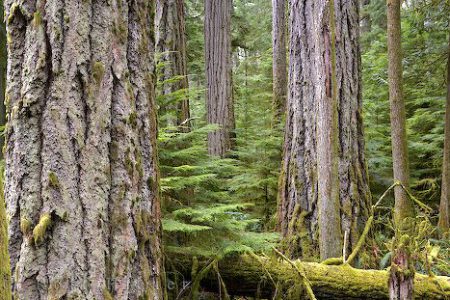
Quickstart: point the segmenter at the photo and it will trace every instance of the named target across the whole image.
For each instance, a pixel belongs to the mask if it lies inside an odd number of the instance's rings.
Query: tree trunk
[[[362,122],[361,69],[359,41],[358,0],[347,1],[335,0],[334,9],[336,41],[333,46],[331,37],[330,14],[323,1],[321,11],[314,0],[295,0],[290,2],[290,54],[289,87],[282,172],[280,178],[278,214],[280,227],[285,239],[288,254],[292,257],[334,256],[341,252],[341,245],[343,238],[340,233],[348,232],[348,254],[356,244],[367,219],[371,202],[364,152],[363,124]],[[330,229],[329,236],[335,239],[333,252],[328,254],[319,252],[319,231]],[[333,219],[322,228],[319,205],[327,205],[333,216],[322,215]],[[327,125],[331,129],[337,131],[337,137],[327,130]],[[328,183],[318,179],[327,176]],[[339,203],[332,201],[333,197],[339,197]],[[336,216],[338,203],[340,208],[340,215]],[[321,24],[318,28],[313,27],[314,23]],[[328,161],[323,159],[325,155],[329,155]],[[337,106],[337,117],[333,117]],[[320,194],[323,200],[318,204]],[[335,52],[335,63],[333,59],[333,52]]]
[[[448,57],[447,66],[447,97],[446,101],[445,124],[444,153],[443,161],[442,174],[442,184],[440,204],[439,215],[439,222],[438,226],[442,234],[448,232],[450,225],[450,158],[450,34],[449,37]]]
[[[0,181],[0,299],[5,300],[11,300],[10,278],[11,278],[8,252],[7,225],[3,187],[3,180]],[[6,63],[7,59],[6,54],[6,29],[2,18],[0,21],[0,102],[1,100],[0,107],[4,110],[0,110],[0,125],[4,124],[5,115],[4,104],[6,68]],[[0,4],[0,16],[4,16],[3,0]],[[3,165],[0,169],[0,177],[3,179]],[[1,144],[0,145],[3,149],[3,135],[0,139]],[[2,158],[4,154],[0,154]]]
[[[5,24],[3,20],[4,13],[3,0],[0,4],[0,126],[5,125],[6,121],[6,110],[4,102],[5,98],[5,91],[6,75],[7,60],[6,37],[6,31]],[[4,139],[3,135],[0,135],[0,150],[2,150],[4,145]],[[0,151],[0,159],[3,159],[3,151]]]
[[[388,69],[391,128],[392,146],[393,168],[394,180],[402,183],[405,188],[409,188],[409,171],[406,132],[406,124],[405,107],[403,98],[402,65],[401,32],[400,10],[401,4],[401,0],[387,0],[387,12],[388,54],[389,68]],[[395,201],[394,222],[397,229],[397,235],[391,269],[391,275],[389,283],[390,291],[390,299],[411,299],[413,288],[413,277],[414,271],[410,272],[413,275],[408,275],[407,271],[414,267],[410,261],[408,241],[402,236],[410,232],[411,224],[411,220],[414,216],[414,207],[405,190],[400,186],[396,186],[394,191],[395,193]]]
[[[361,28],[361,32],[364,33],[369,32],[371,31],[371,27],[372,25],[370,13],[367,12],[367,6],[371,5],[370,4],[370,0],[361,0],[360,3],[361,9],[363,9],[363,11],[361,14],[361,22],[360,20]]]
[[[7,97],[8,119],[6,152],[5,195],[9,220],[9,249],[12,273],[12,289],[16,299],[163,299],[162,281],[164,276],[160,239],[160,210],[159,206],[154,87],[154,60],[153,1],[140,0],[107,2],[103,1],[26,1],[6,0],[6,7],[8,42],[8,66]]]
[[[231,22],[232,0],[205,0],[205,44],[206,78],[207,83],[206,92],[207,116],[207,123],[219,125],[219,129],[208,133],[208,151],[210,155],[224,157],[228,151],[233,148],[234,140],[234,132],[235,127],[232,88],[231,38]]]
[[[161,83],[161,92],[163,96],[167,97],[166,101],[170,103],[168,110],[176,111],[176,115],[172,123],[167,125],[178,126],[182,132],[189,132],[189,120],[190,119],[188,89],[189,87],[187,74],[186,55],[185,5],[183,0],[156,0],[156,48],[160,57],[159,61],[162,65],[161,75],[158,79]]]
[[[310,299],[304,295],[293,295],[293,290],[301,285],[302,281],[298,273],[289,263],[265,257],[243,256],[228,257],[218,262],[218,270],[229,295],[253,297],[264,299],[283,299],[287,300]],[[297,261],[292,261],[308,280],[317,299],[329,300],[327,299],[378,300],[389,299],[388,282],[389,272],[384,270],[363,270],[341,265],[326,265],[318,263],[312,263]],[[450,295],[450,278],[441,276],[430,277],[423,275],[416,275],[414,288],[415,299],[448,299]],[[180,253],[170,255],[170,260],[184,276],[185,281],[191,277],[192,257]],[[218,293],[223,288],[219,282],[217,273],[212,268],[209,273],[205,274],[200,286],[205,290]],[[208,263],[207,259],[199,259],[197,267],[200,271]],[[279,298],[273,297],[276,292]]]
[[[275,119],[280,120],[285,111],[287,94],[287,65],[286,42],[286,18],[285,14],[286,10],[286,0],[272,0],[272,31],[273,53],[273,104],[275,112]]]

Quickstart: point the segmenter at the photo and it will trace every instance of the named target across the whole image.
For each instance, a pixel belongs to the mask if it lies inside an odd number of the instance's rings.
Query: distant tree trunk
[[[367,9],[366,7],[370,4],[370,0],[361,0],[360,3],[362,9],[364,9],[364,10],[361,14],[361,30],[363,33],[368,32],[370,32],[371,28],[371,21],[370,14],[365,10]]]
[[[169,98],[168,102],[173,102],[172,106],[176,114],[173,124],[168,125],[179,126],[181,131],[189,132],[189,120],[190,116],[188,90],[189,86],[188,81],[186,59],[186,46],[185,13],[184,0],[156,0],[156,48],[160,56],[160,61],[163,65],[160,78],[162,94]]]
[[[208,133],[208,151],[210,155],[224,157],[228,151],[232,149],[234,144],[234,132],[235,126],[232,87],[231,38],[231,22],[232,0],[205,0],[205,46],[206,76],[207,86],[206,90],[207,120],[208,124],[217,124],[221,128],[212,132]]]
[[[322,258],[340,255],[343,238],[340,233],[348,232],[349,240],[347,253],[355,246],[367,218],[371,201],[364,152],[363,122],[362,124],[361,69],[359,39],[358,1],[335,0],[335,22],[336,44],[332,44],[332,25],[329,21],[330,16],[327,3],[308,0],[292,0],[290,4],[290,52],[289,87],[282,172],[280,177],[278,214],[281,230],[285,238],[288,254],[293,257],[311,257],[320,254]],[[330,230],[329,235],[335,239],[335,248],[319,254],[319,232],[326,228]],[[325,204],[332,214],[329,220],[319,218],[320,209]],[[336,120],[334,116],[337,105],[338,125],[336,131]],[[327,126],[337,132],[338,136],[326,130]],[[340,204],[340,216],[336,216],[337,204]],[[316,22],[323,25],[317,29],[312,25]],[[333,197],[339,197],[339,203],[332,201]],[[323,183],[322,176],[326,176],[328,181]],[[333,60],[333,48],[335,48],[335,64]],[[322,228],[322,222],[330,222]],[[332,80],[334,72],[337,80]],[[331,185],[328,191],[326,184]],[[330,228],[334,223],[336,228]]]
[[[405,188],[409,188],[409,171],[407,145],[405,108],[403,96],[401,33],[401,18],[400,14],[401,0],[387,0],[387,28],[388,58],[389,66],[388,70],[391,126],[393,169],[394,180],[402,183]],[[390,299],[412,299],[413,283],[413,275],[405,275],[406,270],[413,268],[410,259],[407,240],[403,240],[403,234],[408,234],[411,226],[411,220],[414,216],[414,208],[412,202],[408,198],[406,191],[400,186],[396,186],[394,191],[395,193],[395,201],[394,222],[398,232],[395,245],[395,251],[392,259],[391,274],[389,283],[390,293]]]
[[[5,195],[9,225],[9,248],[12,272],[12,289],[16,299],[26,300],[37,299],[163,299],[162,279],[164,274],[160,241],[160,210],[159,206],[154,91],[154,22],[153,17],[154,1],[141,0],[108,2],[102,1],[65,1],[49,0],[42,2],[6,0],[7,31],[9,44],[7,91],[8,125],[7,129]]]
[[[444,153],[443,161],[442,174],[442,184],[440,204],[439,215],[439,222],[438,226],[442,233],[446,233],[449,229],[450,225],[450,162],[450,34],[449,36],[448,58],[447,65],[447,97],[446,101],[445,124]]]
[[[286,8],[286,0],[272,0],[272,31],[273,53],[273,104],[275,112],[275,119],[279,120],[285,111],[287,94],[287,70],[286,37],[286,18],[285,14]]]

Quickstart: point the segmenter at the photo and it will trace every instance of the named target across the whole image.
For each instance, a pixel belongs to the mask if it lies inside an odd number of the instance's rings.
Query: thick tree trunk
[[[9,257],[8,253],[7,224],[3,187],[3,180],[0,180],[0,299],[5,300],[11,300],[10,277],[11,279],[10,272]],[[6,29],[2,18],[0,20],[0,102],[1,100],[0,107],[4,109],[4,101],[6,69],[6,63],[7,59],[6,54]],[[0,121],[2,126],[4,124],[5,114],[5,110],[0,110]],[[3,0],[0,4],[0,16],[4,16]],[[3,167],[0,167],[0,175],[3,179]],[[3,135],[0,139],[0,146],[3,147]],[[2,153],[0,157],[4,157]]]
[[[5,98],[6,71],[7,61],[6,36],[6,28],[3,19],[4,14],[3,1],[0,4],[0,126],[5,125],[6,121],[6,110],[4,102]],[[4,145],[4,139],[3,135],[0,135],[0,150],[2,150]],[[3,159],[3,151],[0,151],[0,159]]]
[[[189,132],[189,120],[190,119],[188,89],[189,87],[187,74],[186,55],[185,5],[183,0],[156,0],[156,48],[162,64],[161,76],[157,79],[161,82],[161,89],[162,95],[169,98],[165,100],[173,104],[165,109],[177,112],[172,123],[170,120],[168,125],[179,126],[181,131],[185,132]]]
[[[409,173],[406,131],[406,124],[405,107],[403,98],[402,65],[401,32],[400,10],[401,4],[401,0],[387,0],[387,14],[388,52],[389,70],[388,70],[392,145],[393,169],[394,180],[402,183],[405,188],[409,188]],[[411,299],[413,290],[413,278],[414,272],[406,272],[413,268],[413,264],[410,260],[408,239],[402,236],[410,233],[411,223],[414,216],[414,207],[412,201],[410,201],[404,188],[400,186],[396,186],[394,191],[395,193],[395,200],[394,223],[398,230],[392,262],[391,275],[389,283],[390,291],[390,299]]]
[[[445,131],[443,160],[442,173],[442,184],[440,204],[439,215],[439,228],[442,233],[446,233],[450,227],[450,34],[449,37],[448,57],[447,66],[447,97],[446,101],[445,124]]]
[[[287,93],[287,66],[286,33],[287,32],[286,25],[286,0],[272,0],[272,32],[273,54],[273,104],[275,112],[275,117],[278,121],[285,112]]]
[[[316,62],[316,84],[319,88],[316,89],[316,97],[318,106],[317,115],[317,153],[318,183],[319,237],[319,244],[320,258],[323,260],[333,257],[340,257],[342,247],[340,223],[340,214],[338,168],[338,158],[337,101],[336,62],[335,28],[334,0],[321,0],[316,2],[315,7],[318,11],[316,20],[320,25],[316,30],[318,44],[315,45],[317,53]]]
[[[9,224],[9,248],[13,278],[12,289],[16,299],[163,299],[162,279],[164,275],[160,242],[160,210],[159,206],[154,91],[154,72],[153,1],[140,0],[124,1],[24,1],[6,0],[6,9],[9,57],[7,91],[8,125],[7,129],[5,195]]]
[[[229,295],[255,297],[259,295],[261,299],[273,299],[276,290],[279,299],[291,300],[304,299],[310,299],[305,295],[297,295],[290,292],[302,283],[299,273],[288,262],[260,257],[249,256],[244,255],[237,257],[230,257],[218,262],[218,268],[220,275],[224,282]],[[305,276],[309,281],[316,298],[325,300],[332,299],[359,299],[363,300],[370,299],[389,299],[388,280],[389,272],[384,270],[366,270],[356,269],[349,266],[333,266],[316,263],[293,261],[298,269],[303,272]],[[416,299],[447,299],[450,295],[450,278],[439,276],[431,277],[418,274],[415,279],[414,294]],[[191,277],[192,258],[178,253],[174,255],[170,255],[170,259],[177,269],[182,272],[186,280]],[[206,274],[201,283],[201,287],[209,291],[219,293],[220,285],[216,272],[211,268],[210,272]],[[207,260],[199,260],[198,271],[207,264]]]
[[[336,219],[340,219],[340,225],[335,226],[331,234],[337,245],[334,253],[321,256],[334,256],[342,250],[340,246],[343,238],[339,232],[348,232],[349,240],[347,254],[355,246],[367,218],[371,201],[364,152],[363,128],[361,110],[362,109],[358,11],[358,0],[347,1],[335,0],[335,25],[336,41],[334,47],[331,42],[331,31],[324,25],[329,24],[330,13],[325,8],[320,12],[314,0],[295,0],[290,2],[290,54],[289,87],[282,172],[280,179],[278,215],[281,229],[287,245],[287,251],[291,257],[310,257],[319,255],[319,232],[320,228],[318,196],[326,187],[325,183],[318,180],[323,167],[318,165],[318,155],[331,151],[330,163],[337,163],[337,176],[330,178],[328,172],[329,184],[338,185],[340,216],[333,215],[333,220],[329,225],[336,223]],[[326,106],[333,113],[332,97],[333,89],[340,92],[336,94],[338,136],[334,142],[332,133],[327,131],[323,124],[319,124],[319,102],[322,103],[321,113]],[[335,48],[335,68],[336,82],[332,80],[332,48]],[[333,143],[337,143],[338,159],[333,161]],[[329,208],[336,212],[336,202],[331,202]],[[331,128],[336,128],[333,120],[329,119]],[[329,191],[333,198],[337,196],[335,191]],[[330,165],[332,173],[335,166]],[[315,22],[320,27],[314,28]]]
[[[205,43],[206,79],[207,83],[206,92],[207,119],[208,124],[217,124],[220,128],[208,134],[208,151],[210,155],[224,157],[228,151],[233,148],[234,140],[234,136],[233,132],[235,128],[232,88],[231,38],[231,24],[232,0],[205,0],[205,25],[204,23]]]

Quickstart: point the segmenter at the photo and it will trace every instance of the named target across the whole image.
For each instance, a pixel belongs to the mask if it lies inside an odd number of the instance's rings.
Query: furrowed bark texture
[[[332,151],[333,143],[337,144],[337,158],[330,162],[337,164],[337,176],[330,178],[329,184],[338,185],[340,222],[333,234],[337,244],[342,243],[343,237],[336,232],[348,232],[349,240],[347,253],[351,252],[357,241],[367,219],[371,200],[364,154],[364,145],[362,115],[361,80],[358,13],[358,1],[335,1],[335,46],[331,42],[331,31],[325,26],[330,16],[323,6],[320,11],[318,1],[300,0],[290,1],[290,52],[289,87],[282,172],[280,179],[278,217],[280,226],[285,239],[288,254],[292,257],[311,257],[319,254],[319,232],[320,228],[318,200],[321,169],[318,164],[319,151]],[[333,88],[336,92],[337,120],[337,137],[335,143],[330,132],[318,128],[325,121],[333,128],[332,119],[319,120],[319,102],[326,105],[332,103]],[[333,47],[335,50],[335,64],[332,60]],[[330,209],[336,210],[335,203],[331,202]],[[333,256],[342,250],[338,245]],[[333,64],[336,80],[332,80]],[[322,189],[326,187],[322,181]]]
[[[3,187],[3,180],[0,181],[0,299],[5,300],[11,300],[10,278],[11,278],[8,252],[7,225]],[[2,18],[0,20],[0,102],[1,100],[0,106],[3,110],[0,110],[0,125],[3,125],[5,120],[4,101],[5,90],[6,60],[7,62],[6,53],[6,29]],[[0,4],[0,19],[4,14],[3,1]],[[0,139],[0,146],[3,147],[3,136]],[[4,172],[3,167],[1,167],[0,172]],[[2,179],[4,175],[0,174]]]
[[[176,111],[175,117],[171,120],[168,120],[168,125],[180,127],[181,131],[185,132],[189,132],[189,117],[190,119],[189,106],[188,89],[189,87],[187,74],[186,55],[185,5],[183,0],[156,0],[156,47],[159,57],[159,63],[163,64],[160,77],[158,79],[161,83],[161,95],[169,98],[164,101],[171,103],[164,109]]]
[[[272,28],[273,62],[273,104],[276,118],[279,119],[284,114],[286,106],[287,90],[287,63],[286,34],[287,30],[286,25],[286,0],[272,0]]]
[[[11,285],[10,278],[11,280],[10,266],[9,262],[10,262],[8,251],[8,230],[5,207],[5,203],[3,195],[3,181],[0,181],[0,300],[11,300]],[[5,171],[1,167],[0,171]]]
[[[389,64],[388,68],[390,111],[393,167],[394,180],[402,183],[404,187],[409,188],[409,173],[406,130],[406,124],[405,107],[403,98],[402,65],[401,32],[401,18],[400,14],[401,4],[401,0],[387,0],[387,28],[388,58]],[[413,263],[408,249],[409,244],[407,236],[410,232],[411,224],[415,215],[413,203],[409,198],[404,188],[400,186],[396,186],[394,191],[395,197],[394,222],[397,230],[391,267],[391,274],[389,282],[390,299],[395,300],[411,299],[413,295],[414,272],[408,272],[413,270]]]
[[[204,25],[205,43],[206,79],[207,83],[206,94],[207,118],[208,124],[217,124],[220,128],[212,132],[208,133],[208,151],[210,155],[224,157],[227,152],[233,148],[234,141],[234,136],[233,132],[235,128],[232,88],[231,38],[231,22],[232,0],[205,0],[205,27]]]
[[[272,299],[276,289],[281,297],[276,299],[294,300],[301,299],[310,299],[305,295],[298,297],[289,297],[289,294],[280,292],[302,283],[298,273],[287,262],[270,259],[266,257],[259,257],[257,261],[254,257],[245,256],[227,258],[218,262],[219,272],[230,295],[254,297],[259,294],[261,299]],[[384,270],[366,270],[356,269],[349,266],[331,266],[318,263],[313,263],[294,261],[297,267],[303,271],[310,284],[317,299],[350,299],[354,300],[359,299],[363,300],[370,299],[389,299],[388,282],[389,272]],[[439,276],[431,277],[418,274],[415,279],[414,293],[415,297],[409,299],[447,299],[450,295],[450,278]],[[192,259],[182,254],[176,254],[176,256],[170,255],[172,263],[185,275],[185,278],[190,278],[191,273]],[[200,285],[206,290],[218,293],[220,284],[217,280],[218,276],[213,269],[204,278]],[[207,260],[199,261],[199,270],[205,266]],[[267,277],[269,273],[277,286]]]
[[[4,13],[3,0],[0,4],[0,126],[4,125],[6,121],[6,110],[4,102],[6,78],[7,55],[6,42],[6,29],[5,24],[3,19]],[[0,149],[3,149],[4,139],[3,134],[0,137]],[[0,158],[3,158],[3,151],[0,151]]]
[[[154,62],[153,1],[139,0],[124,1],[70,0],[24,1],[6,0],[8,46],[8,69],[7,92],[8,124],[7,130],[5,196],[10,223],[9,230],[9,246],[12,274],[12,289],[16,299],[163,299],[162,283],[163,272],[160,240],[160,211],[157,187],[158,175],[156,156],[156,131],[154,93]]]
[[[450,227],[450,34],[449,37],[448,55],[447,68],[447,96],[446,101],[445,124],[445,131],[443,159],[442,174],[442,183],[440,204],[439,215],[439,223],[438,225],[442,233],[444,233],[448,231]]]

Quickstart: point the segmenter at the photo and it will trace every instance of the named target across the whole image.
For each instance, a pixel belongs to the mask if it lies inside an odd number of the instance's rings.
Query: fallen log
[[[255,257],[251,255],[242,255],[226,258],[218,261],[218,269],[220,276],[211,268],[201,281],[201,287],[207,291],[218,292],[220,286],[224,283],[229,294],[236,296],[247,296],[254,297],[259,293],[260,298],[271,299],[278,286],[293,286],[301,283],[301,278],[291,264],[285,261],[266,257]],[[317,299],[389,299],[388,286],[389,272],[384,270],[366,270],[356,269],[348,265],[328,265],[317,263],[293,261],[297,268],[301,270],[308,280]],[[416,273],[414,283],[414,299],[450,299],[450,277],[438,276],[427,276]],[[191,275],[192,257],[178,253],[170,255],[171,264],[188,279]],[[199,261],[199,270],[208,264],[207,260]],[[281,295],[281,299],[293,299],[286,295]],[[218,282],[218,278],[222,279],[223,283]]]

